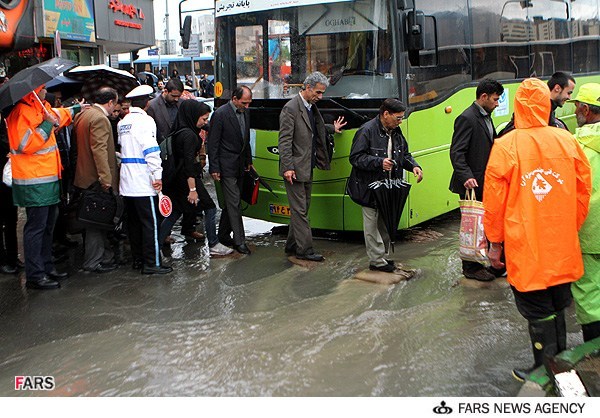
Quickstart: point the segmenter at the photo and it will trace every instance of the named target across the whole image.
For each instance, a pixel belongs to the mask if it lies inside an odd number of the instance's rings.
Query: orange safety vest
[[[60,156],[54,133],[54,127],[50,127],[48,122],[44,123],[44,112],[41,105],[32,92],[20,100],[6,119],[8,131],[13,182],[13,197],[15,205],[25,207],[33,207],[46,206],[59,203],[60,197],[60,187],[59,183],[61,167]],[[45,106],[48,111],[56,114],[60,124],[59,128],[70,124],[75,112],[74,108],[65,108],[53,109],[46,101]]]
[[[485,233],[491,242],[504,242],[508,280],[518,291],[525,292],[546,289],[553,286],[578,280],[584,273],[578,231],[587,217],[591,192],[591,169],[588,160],[572,134],[562,129],[547,126],[551,105],[549,88],[539,79],[526,79],[518,88],[515,98],[515,130],[496,140],[492,148],[485,175],[483,202],[485,207],[484,224]]]

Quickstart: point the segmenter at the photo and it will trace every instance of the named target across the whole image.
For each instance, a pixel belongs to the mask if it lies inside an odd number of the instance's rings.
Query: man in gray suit
[[[179,105],[179,100],[184,89],[183,83],[178,79],[172,79],[167,82],[164,91],[155,98],[150,101],[149,106],[146,113],[153,118],[157,126],[157,142],[160,144],[169,134],[177,113]]]
[[[222,210],[218,234],[219,240],[223,245],[231,246],[241,254],[250,254],[250,250],[245,243],[245,235],[241,212],[241,202],[240,197],[243,173],[252,167],[252,158],[250,146],[250,126],[249,115],[247,110],[252,100],[252,91],[246,86],[241,86],[234,90],[230,101],[216,110],[211,119],[207,147],[209,162],[209,172],[215,181],[220,181],[223,193],[224,203]],[[233,231],[233,239],[230,237]]]
[[[305,79],[302,90],[299,95],[289,101],[283,108],[280,115],[280,128],[278,149],[280,157],[280,175],[284,178],[288,200],[291,211],[289,231],[285,248],[286,253],[295,254],[297,258],[319,262],[324,260],[323,256],[314,251],[312,241],[312,234],[308,216],[310,204],[312,185],[312,172],[314,167],[325,170],[330,170],[330,161],[327,150],[326,141],[327,133],[339,132],[345,124],[342,117],[338,118],[333,125],[326,125],[316,105],[323,95],[329,84],[328,78],[319,72],[313,72]]]

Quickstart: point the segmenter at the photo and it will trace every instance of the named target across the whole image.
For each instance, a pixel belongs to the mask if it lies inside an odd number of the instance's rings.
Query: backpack
[[[162,162],[163,173],[162,174],[163,182],[170,183],[174,179],[179,168],[175,157],[173,151],[173,142],[175,137],[186,128],[183,128],[166,136],[163,141],[159,145],[160,151],[160,155]]]

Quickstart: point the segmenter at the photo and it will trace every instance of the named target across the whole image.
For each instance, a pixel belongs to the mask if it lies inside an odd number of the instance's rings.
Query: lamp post
[[[165,0],[165,22],[166,28],[165,32],[166,40],[166,54],[168,55],[170,52],[169,30],[169,19],[168,4],[168,0]]]

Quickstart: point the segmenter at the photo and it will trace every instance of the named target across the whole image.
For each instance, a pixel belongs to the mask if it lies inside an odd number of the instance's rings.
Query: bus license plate
[[[290,208],[289,206],[274,204],[270,204],[269,206],[269,210],[271,215],[280,216],[284,216],[289,217],[290,215]]]

